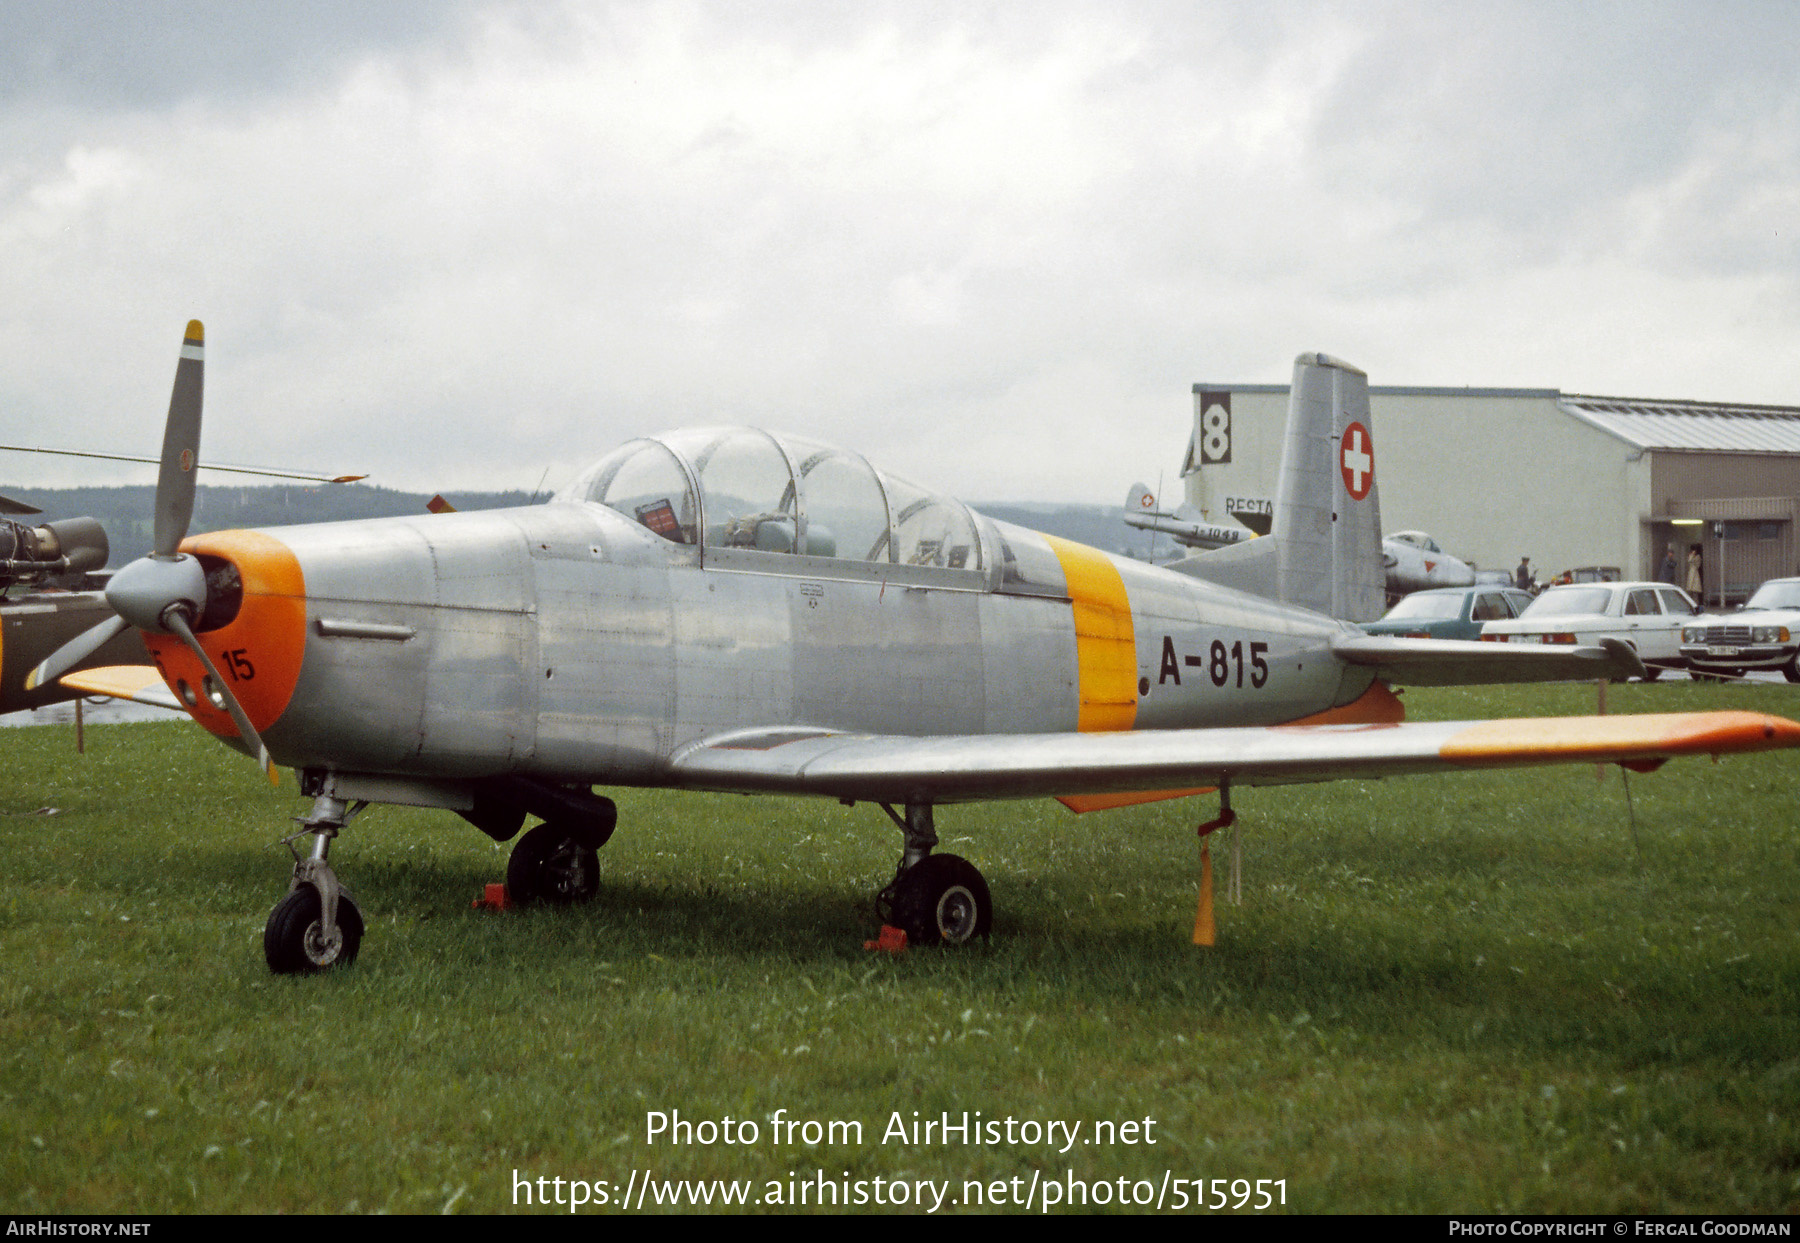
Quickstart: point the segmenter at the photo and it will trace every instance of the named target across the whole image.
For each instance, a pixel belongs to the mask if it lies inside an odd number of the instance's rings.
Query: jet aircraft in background
[[[25,682],[33,669],[65,643],[109,619],[113,613],[101,590],[92,589],[109,557],[109,543],[99,521],[86,517],[34,523],[18,520],[41,514],[36,507],[0,496],[0,714],[37,707],[78,697],[78,690],[54,683],[26,690]],[[85,659],[84,667],[141,660],[143,648],[131,635],[121,635]]]
[[[1234,786],[1576,761],[1654,767],[1670,757],[1800,746],[1800,724],[1751,712],[1407,724],[1389,685],[1640,676],[1643,668],[1628,646],[1533,647],[1369,637],[1346,620],[1379,605],[1384,583],[1365,376],[1322,354],[1296,360],[1286,456],[1270,534],[1162,569],[999,522],[827,444],[748,428],[702,428],[631,441],[598,461],[545,505],[186,536],[199,443],[203,335],[193,322],[181,347],[157,487],[155,552],[115,574],[106,595],[117,616],[55,652],[32,676],[90,691],[171,699],[273,778],[277,763],[297,771],[313,843],[264,929],[265,957],[276,972],[319,970],[355,957],[365,925],[327,859],[332,842],[370,802],[451,809],[500,842],[520,836],[506,870],[514,899],[584,900],[598,891],[598,850],[615,830],[616,807],[595,785],[810,795],[878,804],[903,832],[902,858],[877,904],[914,942],[959,944],[988,933],[993,912],[987,883],[972,862],[936,850],[935,808],[962,801],[1050,796],[1165,797],[1216,786],[1227,811]],[[66,671],[128,629],[142,632],[155,668]]]
[[[1382,547],[1389,599],[1416,591],[1444,587],[1472,586],[1476,580],[1474,568],[1460,559],[1443,551],[1432,537],[1422,531],[1398,531],[1383,539]]]
[[[1169,511],[1160,507],[1155,496],[1144,483],[1136,483],[1130,491],[1125,504],[1124,521],[1135,528],[1168,535],[1178,544],[1188,548],[1211,550],[1255,538],[1257,533],[1242,525],[1208,523],[1198,509],[1185,503]]]
[[[1381,539],[1381,559],[1385,574],[1385,590],[1388,602],[1417,590],[1474,585],[1474,569],[1461,559],[1443,551],[1428,534],[1418,531],[1400,531]],[[1207,552],[1256,538],[1257,533],[1239,524],[1209,524],[1199,510],[1185,503],[1172,510],[1163,509],[1145,484],[1137,483],[1129,490],[1123,518],[1129,526],[1169,535],[1179,545]]]

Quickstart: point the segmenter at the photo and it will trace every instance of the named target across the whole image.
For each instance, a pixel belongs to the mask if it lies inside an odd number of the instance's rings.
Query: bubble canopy
[[[608,506],[670,542],[721,552],[727,550],[818,557],[843,561],[983,571],[982,541],[971,513],[959,502],[873,468],[861,455],[801,437],[742,427],[686,429],[628,442],[595,464],[555,495],[558,501],[584,501]]]

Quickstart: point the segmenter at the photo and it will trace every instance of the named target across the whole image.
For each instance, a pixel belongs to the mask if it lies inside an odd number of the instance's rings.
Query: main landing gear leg
[[[885,802],[881,807],[905,834],[904,849],[893,880],[877,897],[877,909],[884,922],[904,929],[911,945],[961,945],[991,933],[992,905],[988,887],[980,872],[966,860],[953,854],[932,854],[938,842],[933,820],[933,806],[928,803],[908,803],[903,817]]]
[[[271,913],[264,932],[265,958],[271,970],[278,974],[311,973],[354,961],[365,927],[358,907],[327,862],[331,840],[368,806],[366,801],[352,803],[321,793],[307,817],[297,819],[301,830],[283,840],[294,854],[295,866],[289,892]],[[304,859],[293,846],[294,841],[308,834],[314,837],[311,854]]]

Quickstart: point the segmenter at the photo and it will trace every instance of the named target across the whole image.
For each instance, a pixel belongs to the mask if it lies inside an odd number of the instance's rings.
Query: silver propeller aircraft
[[[314,843],[265,927],[264,953],[275,972],[314,971],[355,957],[364,921],[327,861],[330,843],[371,801],[452,809],[501,842],[538,817],[511,853],[506,879],[514,900],[590,898],[617,810],[594,785],[816,795],[879,804],[904,833],[903,857],[877,905],[914,943],[960,943],[989,933],[993,908],[982,874],[967,860],[935,850],[934,809],[939,803],[1038,796],[1160,796],[1238,786],[1579,760],[1653,767],[1672,756],[1800,746],[1800,724],[1745,712],[1406,725],[1390,684],[1637,676],[1643,668],[1624,644],[1560,649],[1368,637],[1346,621],[1383,592],[1373,464],[1345,449],[1368,442],[1367,377],[1321,354],[1297,360],[1282,479],[1271,535],[1190,560],[1179,574],[997,522],[825,444],[743,428],[694,429],[630,442],[593,465],[547,505],[211,534],[186,539],[200,431],[202,328],[192,322],[181,350],[157,489],[155,552],[115,574],[106,594],[117,616],[55,652],[33,674],[47,683],[127,627],[141,631],[156,667],[87,671],[63,679],[81,689],[175,703],[266,771],[296,769]]]

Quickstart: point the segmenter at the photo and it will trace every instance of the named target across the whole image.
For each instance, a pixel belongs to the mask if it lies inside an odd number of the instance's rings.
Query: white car
[[[1684,667],[1688,662],[1681,652],[1682,627],[1691,625],[1699,610],[1689,596],[1679,588],[1656,582],[1598,582],[1557,586],[1544,591],[1517,619],[1489,622],[1482,628],[1482,641],[1593,645],[1603,638],[1618,638],[1635,649],[1653,681],[1666,668]]]
[[[1751,669],[1780,670],[1789,682],[1800,682],[1800,578],[1784,578],[1765,581],[1739,611],[1727,614],[1705,614],[1692,619],[1682,630],[1681,655],[1688,661],[1692,677],[1701,678],[1713,675],[1739,676]]]

